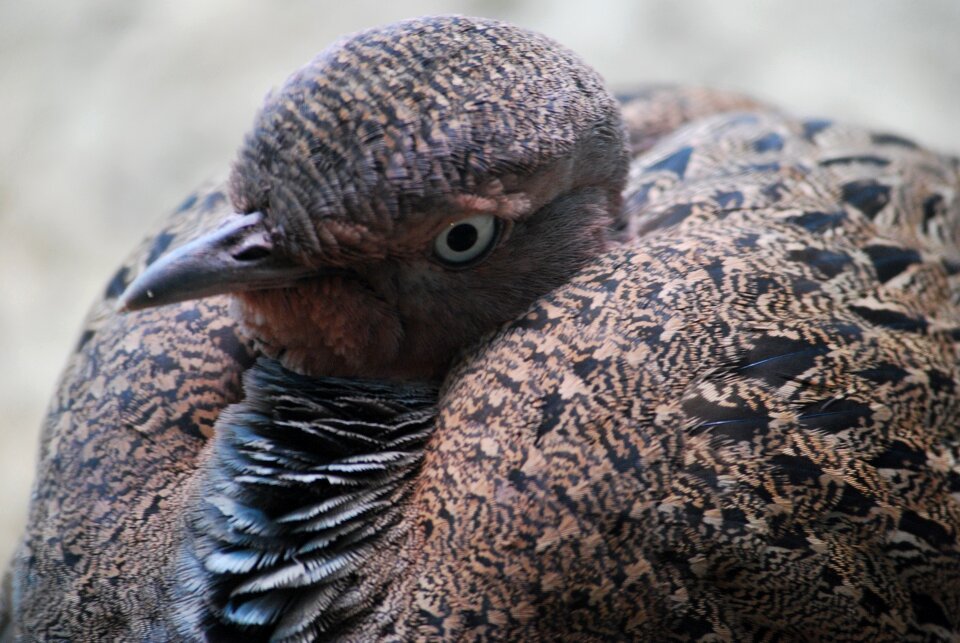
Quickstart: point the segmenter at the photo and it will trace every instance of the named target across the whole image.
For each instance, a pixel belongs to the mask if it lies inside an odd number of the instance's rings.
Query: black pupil
[[[464,252],[473,247],[477,240],[478,234],[477,228],[470,224],[458,224],[451,229],[447,237],[447,244],[454,252]]]

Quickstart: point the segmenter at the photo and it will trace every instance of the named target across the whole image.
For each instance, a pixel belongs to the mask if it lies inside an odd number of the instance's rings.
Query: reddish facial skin
[[[458,353],[503,322],[518,316],[535,297],[548,291],[607,246],[610,225],[608,196],[605,190],[590,188],[562,193],[534,212],[505,222],[496,246],[479,263],[459,269],[441,264],[432,253],[433,239],[437,228],[431,221],[398,229],[393,241],[404,240],[419,251],[384,251],[385,259],[351,263],[343,261],[347,274],[304,279],[288,288],[256,290],[236,293],[232,310],[241,323],[242,332],[255,341],[262,352],[283,362],[290,370],[315,375],[359,376],[411,380],[441,379]]]

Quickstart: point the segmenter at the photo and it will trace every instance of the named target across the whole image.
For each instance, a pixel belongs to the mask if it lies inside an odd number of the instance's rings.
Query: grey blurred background
[[[0,418],[0,566],[12,549],[24,521],[42,414],[60,369],[76,338],[84,310],[151,222],[169,212],[198,182],[223,172],[265,92],[340,34],[406,17],[435,13],[457,13],[497,17],[542,31],[578,51],[618,89],[643,81],[693,83],[745,90],[801,114],[833,116],[899,132],[946,151],[960,152],[960,0],[571,0],[552,2],[492,0],[425,1],[187,0],[87,0],[83,2],[0,0]]]

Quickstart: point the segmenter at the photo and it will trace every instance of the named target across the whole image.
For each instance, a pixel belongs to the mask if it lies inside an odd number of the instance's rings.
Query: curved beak
[[[121,310],[130,311],[232,292],[289,286],[300,279],[319,274],[316,269],[297,265],[278,256],[261,212],[240,215],[220,228],[180,247],[162,257],[152,264],[131,283],[120,297],[118,303]]]

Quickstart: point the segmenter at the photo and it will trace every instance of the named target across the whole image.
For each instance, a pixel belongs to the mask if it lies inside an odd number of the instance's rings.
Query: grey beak
[[[288,286],[305,277],[319,274],[316,269],[297,265],[278,256],[269,232],[265,227],[263,213],[256,212],[238,216],[220,228],[180,247],[165,255],[152,264],[131,283],[119,299],[119,309],[130,311],[232,292]]]

